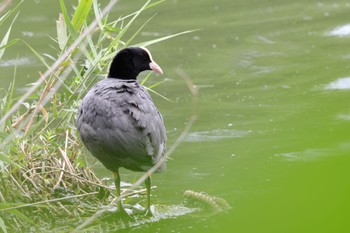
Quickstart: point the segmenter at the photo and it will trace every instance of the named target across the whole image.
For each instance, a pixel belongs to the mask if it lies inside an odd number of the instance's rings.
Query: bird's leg
[[[145,211],[145,215],[148,216],[152,216],[151,207],[150,209],[151,205],[150,200],[151,182],[151,178],[152,177],[148,176],[145,181],[145,184],[147,192],[147,206]]]
[[[118,211],[122,217],[129,217],[128,213],[127,213],[123,207],[121,198],[120,183],[121,181],[118,169],[117,171],[113,172],[114,177],[114,181],[116,189],[116,194],[118,199],[117,203]]]

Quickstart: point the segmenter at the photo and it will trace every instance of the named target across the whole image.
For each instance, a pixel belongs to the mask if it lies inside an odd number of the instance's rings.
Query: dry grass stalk
[[[4,1],[0,3],[0,13],[6,9],[10,4],[11,6],[12,0],[4,0]]]

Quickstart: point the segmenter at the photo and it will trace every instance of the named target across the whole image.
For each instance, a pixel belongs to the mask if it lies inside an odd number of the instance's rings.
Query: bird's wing
[[[137,96],[135,103],[132,103],[133,106],[137,105],[137,108],[133,110],[132,116],[135,120],[135,122],[138,127],[143,129],[143,135],[148,138],[147,143],[150,151],[153,147],[153,152],[149,154],[151,154],[154,161],[157,162],[160,158],[160,157],[164,155],[166,148],[166,134],[163,119],[161,115],[155,106],[148,92],[141,86],[138,90]],[[133,98],[130,100],[134,100]]]

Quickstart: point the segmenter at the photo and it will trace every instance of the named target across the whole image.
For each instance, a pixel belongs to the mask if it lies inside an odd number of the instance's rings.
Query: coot
[[[152,70],[162,75],[162,69],[153,60],[151,54],[146,48],[136,47],[129,47],[118,51],[110,66],[109,73],[107,78],[97,83],[92,87],[84,98],[78,110],[77,123],[77,128],[82,141],[85,146],[91,153],[95,157],[108,169],[113,172],[117,196],[120,197],[120,181],[119,168],[122,167],[134,171],[147,171],[164,156],[166,147],[166,134],[162,116],[155,106],[149,94],[142,85],[138,83],[137,77],[140,72],[147,70]],[[150,195],[151,179],[149,176],[145,182],[147,190],[147,206],[145,210],[145,214],[151,214],[150,207]],[[124,215],[126,214],[121,201],[118,201],[118,211]],[[165,171],[166,165],[164,162],[157,172]]]

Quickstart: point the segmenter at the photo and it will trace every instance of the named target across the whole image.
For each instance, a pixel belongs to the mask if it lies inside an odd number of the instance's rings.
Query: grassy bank
[[[86,151],[82,150],[75,126],[76,111],[80,101],[88,89],[97,81],[106,74],[109,65],[116,52],[122,48],[133,45],[133,39],[137,37],[147,22],[138,29],[133,28],[134,33],[128,32],[134,22],[142,12],[156,6],[159,2],[146,1],[144,5],[133,13],[114,20],[109,20],[108,13],[117,1],[111,1],[107,6],[101,6],[98,1],[89,0],[81,1],[74,7],[75,11],[71,16],[68,12],[74,8],[66,2],[60,0],[61,11],[57,20],[57,35],[50,35],[55,41],[57,53],[44,56],[36,51],[30,44],[18,39],[10,40],[11,27],[15,26],[16,18],[20,4],[14,7],[10,5],[0,13],[4,15],[0,22],[8,21],[12,22],[0,45],[0,56],[15,43],[25,43],[37,58],[47,69],[29,89],[23,96],[18,97],[14,95],[14,83],[6,89],[0,90],[0,141],[1,145],[0,156],[0,228],[3,232],[34,231],[71,231],[80,223],[98,212],[100,206],[107,205],[115,198],[112,188],[98,179],[90,168],[83,155]],[[145,46],[162,41],[187,32],[182,32],[142,43],[137,45]],[[87,227],[93,228],[98,224],[92,224]],[[16,80],[16,68],[13,75]]]

